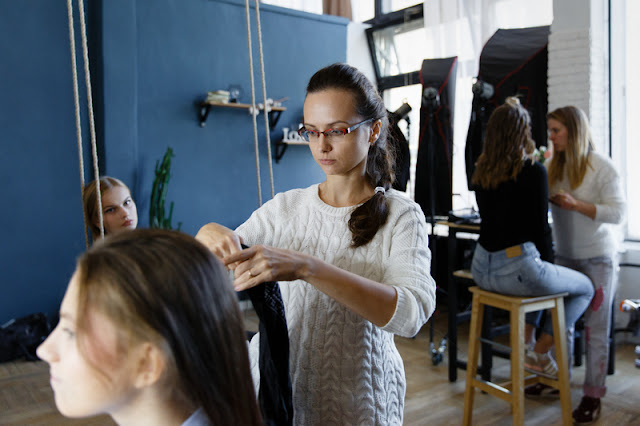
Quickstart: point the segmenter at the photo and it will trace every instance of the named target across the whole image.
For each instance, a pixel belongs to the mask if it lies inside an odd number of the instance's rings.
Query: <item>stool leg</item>
[[[615,292],[612,298],[613,299],[611,311],[610,327],[609,332],[609,349],[608,370],[607,374],[612,376],[615,372],[615,313],[616,309],[615,302]]]
[[[448,306],[449,310],[448,317],[448,334],[449,344],[448,348],[449,372],[449,381],[454,383],[457,379],[457,328],[458,324],[457,317],[458,304],[457,297],[457,280],[449,278],[448,301]]]
[[[481,366],[480,370],[482,379],[488,382],[491,381],[491,372],[493,364],[493,347],[488,343],[481,342]],[[491,331],[493,320],[493,307],[487,305],[484,308],[482,330],[482,338],[493,340],[491,336]]]
[[[479,297],[474,294],[472,302],[472,310],[469,333],[469,337],[467,369],[464,404],[463,425],[467,426],[471,425],[475,389],[473,385],[473,381],[477,374],[479,351],[480,347],[478,338],[481,334],[482,323],[483,317],[484,305],[479,302]]]
[[[524,360],[524,349],[525,345],[524,341],[525,317],[524,309],[520,307],[517,309],[514,308],[510,310],[510,322],[511,326],[510,330],[511,350],[511,378],[512,382],[511,395],[513,425],[524,425],[524,372],[523,368]]]
[[[569,425],[573,423],[571,411],[571,399],[569,378],[568,369],[568,359],[566,337],[566,330],[563,298],[561,297],[556,300],[555,307],[551,309],[553,321],[554,335],[554,341],[556,352],[556,359],[558,366],[558,387],[560,396],[563,420],[563,424]]]

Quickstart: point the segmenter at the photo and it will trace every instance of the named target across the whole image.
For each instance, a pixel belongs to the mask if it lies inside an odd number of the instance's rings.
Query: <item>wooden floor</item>
[[[428,323],[414,339],[396,337],[396,343],[405,363],[407,382],[407,392],[405,406],[405,425],[460,425],[462,420],[465,378],[465,371],[459,369],[459,380],[453,384],[448,381],[448,367],[446,357],[439,365],[433,365],[429,345],[429,325]],[[114,425],[111,419],[104,416],[90,419],[74,420],[66,419],[57,413],[48,381],[48,367],[42,362],[15,362],[0,364],[0,425]],[[616,374],[607,378],[608,392],[603,402],[601,419],[594,425],[640,425],[640,370],[634,367],[634,344],[621,342],[625,337],[619,334],[616,350]],[[474,425],[511,425],[511,419],[508,404],[494,397],[476,391],[474,410]],[[562,420],[558,400],[538,401],[525,400],[526,425],[560,425]],[[573,405],[577,405],[582,395],[581,386],[584,375],[584,367],[578,367],[573,370],[571,385]],[[434,316],[434,341],[438,346],[446,331],[446,312],[440,312]],[[507,360],[496,359],[493,376],[497,378],[508,376],[509,370]],[[460,325],[460,357],[466,357],[466,326]],[[248,310],[247,321],[248,329],[255,329],[255,316]]]

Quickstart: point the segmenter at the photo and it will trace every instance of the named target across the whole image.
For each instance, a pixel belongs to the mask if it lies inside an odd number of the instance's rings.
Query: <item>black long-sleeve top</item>
[[[552,233],[548,221],[548,181],[546,169],[539,163],[527,160],[516,179],[501,183],[496,189],[488,190],[475,186],[476,198],[481,218],[481,230],[478,242],[488,251],[492,252],[500,250],[529,241],[534,243],[540,254],[542,259],[553,263]]]

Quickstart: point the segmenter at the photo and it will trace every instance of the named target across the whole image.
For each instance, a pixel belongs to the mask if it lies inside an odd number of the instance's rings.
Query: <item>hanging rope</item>
[[[92,102],[91,88],[87,42],[83,0],[79,0],[79,10],[85,77],[85,82],[87,89],[87,99],[89,114],[91,137],[91,142],[94,173],[96,184],[97,199],[99,216],[99,222],[101,233],[101,237],[104,237],[104,227],[100,186],[96,139],[95,134],[95,127]],[[78,82],[73,14],[72,0],[67,0],[71,57],[72,59],[72,68],[75,112],[76,118],[76,131],[80,173],[81,187],[81,193],[84,197],[84,189],[85,185],[81,122],[80,113]],[[83,207],[83,218],[86,247],[89,248],[89,239],[87,229],[88,222],[91,218],[87,218]]]
[[[255,0],[256,13],[257,29],[259,53],[261,72],[261,76],[263,99],[265,108],[264,113],[264,117],[266,134],[269,170],[271,195],[272,199],[274,196],[274,184],[272,160],[272,153],[270,135],[270,130],[269,115],[270,107],[267,103],[266,81],[265,77],[264,62],[262,38],[260,15],[259,4],[259,0]]]
[[[75,52],[75,37],[73,21],[73,13],[71,0],[67,0],[68,18],[70,42],[73,80],[74,100],[75,107],[76,127],[77,147],[79,159],[81,194],[83,193],[85,184],[82,141],[80,115],[78,84],[77,68]],[[83,218],[85,238],[86,248],[89,249],[89,238],[87,228],[87,218],[83,207]]]
[[[251,32],[249,1],[245,0],[245,9],[247,29],[248,50],[250,75],[251,97],[251,113],[253,122],[254,142],[254,147],[256,167],[258,191],[259,206],[262,206],[261,181],[260,171],[259,150],[257,128],[257,120],[256,116],[258,112],[256,107],[255,96],[254,76],[252,51]]]

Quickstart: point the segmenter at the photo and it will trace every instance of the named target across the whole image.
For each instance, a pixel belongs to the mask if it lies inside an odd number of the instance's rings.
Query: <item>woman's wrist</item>
[[[311,278],[315,276],[317,268],[316,262],[317,264],[318,259],[312,256],[303,253],[302,261],[298,269],[298,278],[302,280],[307,281]]]
[[[593,204],[579,200],[576,200],[572,210],[574,210],[592,219],[595,219],[596,212],[596,208],[595,204]]]

